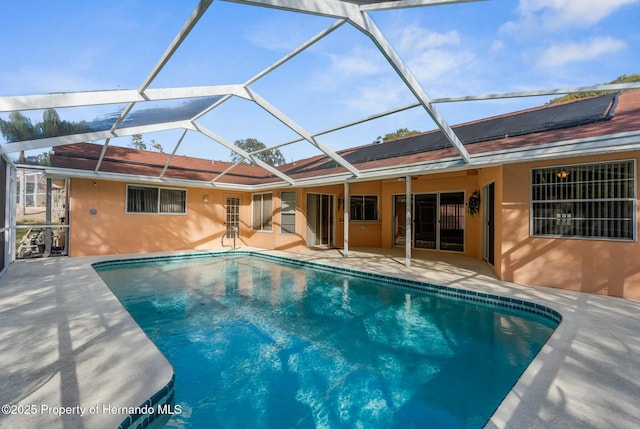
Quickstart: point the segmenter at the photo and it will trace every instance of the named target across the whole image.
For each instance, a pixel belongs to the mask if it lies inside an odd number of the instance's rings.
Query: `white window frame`
[[[349,195],[349,222],[355,222],[359,223],[368,222],[380,222],[380,200],[379,195],[375,194],[358,194],[354,195]],[[364,219],[365,209],[365,199],[371,197],[375,197],[376,201],[376,219]],[[362,199],[362,213],[360,213],[363,219],[356,219],[356,215],[355,217],[351,206],[354,200]]]
[[[296,231],[296,222],[297,200],[297,191],[280,191],[280,217],[281,235],[295,235]],[[286,231],[284,227],[284,215],[293,215],[293,231]],[[293,206],[290,209],[285,211],[283,201],[286,201]],[[284,195],[289,194],[293,195],[293,200],[289,199],[285,200]]]
[[[253,231],[262,232],[273,232],[273,192],[266,192],[260,193],[252,194],[252,198],[251,202],[252,208],[252,221],[251,225]],[[264,211],[264,195],[270,195],[271,201],[271,207],[270,220],[269,224],[265,226]],[[256,206],[255,208],[256,201],[256,197],[260,197],[260,211],[259,209],[260,217],[260,228],[256,228]],[[264,227],[268,225],[268,229]]]
[[[637,241],[637,167],[635,159],[623,159],[598,162],[574,164],[566,164],[535,168],[531,168],[530,183],[530,233],[531,237],[618,241],[626,242]],[[572,194],[560,197],[542,198],[536,198],[536,192],[535,187],[545,185],[534,183],[536,172],[547,170],[547,173],[556,174],[559,180],[565,174],[570,174],[578,169],[593,168],[604,165],[624,164],[631,163],[631,177],[624,179],[582,182],[577,182],[577,186],[582,185],[587,189],[593,186],[607,187],[618,186],[618,192],[623,188],[625,179],[633,187],[631,196],[622,197],[619,195],[607,198],[600,197],[588,198],[583,198],[579,195],[585,190],[570,188]],[[619,212],[625,209],[625,202],[627,205],[626,209],[631,213],[631,217],[620,216],[594,217],[581,216],[580,212],[585,212],[584,206],[588,205],[592,212],[597,211],[602,212],[611,207],[617,208]],[[629,222],[631,230],[628,236],[616,236],[612,233],[602,234],[604,228],[602,222],[608,222],[613,225],[621,221]],[[536,221],[545,222],[556,225],[555,232],[546,234],[536,231]],[[576,234],[574,231],[580,227],[579,222],[591,222],[589,229],[597,231],[601,234],[585,235]],[[536,204],[556,204],[558,208],[557,213],[544,215],[543,209],[536,213]],[[609,203],[609,208],[603,205]],[[542,194],[542,189],[537,194]],[[610,229],[615,231],[615,226]],[[599,193],[605,192],[600,189]]]
[[[188,190],[183,188],[162,187],[142,185],[126,184],[125,201],[125,214],[144,215],[187,215],[188,199]],[[155,190],[157,195],[156,200],[155,210],[147,212],[139,211],[129,211],[129,188],[142,188]],[[184,211],[170,212],[161,211],[161,198],[162,190],[179,191],[184,193]]]

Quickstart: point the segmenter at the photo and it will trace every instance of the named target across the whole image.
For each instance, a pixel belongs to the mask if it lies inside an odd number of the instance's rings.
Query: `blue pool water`
[[[493,305],[440,296],[345,273],[336,273],[245,255],[204,257],[99,268],[99,274],[175,368],[176,403],[181,405],[182,413],[171,418],[167,427],[219,428],[481,428],[555,329],[556,323],[542,316]]]

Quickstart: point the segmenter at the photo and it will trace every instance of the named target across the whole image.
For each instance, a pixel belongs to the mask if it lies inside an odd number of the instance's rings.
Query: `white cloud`
[[[539,57],[537,63],[537,67],[560,67],[570,63],[591,61],[603,55],[610,54],[625,49],[627,44],[624,41],[610,37],[595,37],[584,42],[574,43],[554,44],[548,47]]]
[[[470,65],[476,61],[476,55],[469,45],[463,44],[462,38],[458,32],[454,30],[442,33],[434,32],[417,24],[403,26],[393,37],[393,44],[404,59],[407,65],[417,79],[429,89],[445,77],[450,84],[460,73],[468,71]]]
[[[503,25],[501,30],[507,32],[535,31],[539,29],[554,31],[569,27],[586,27],[596,24],[625,6],[640,2],[639,0],[520,0],[518,8],[518,18]]]
[[[282,27],[278,30],[271,25],[265,25],[260,27],[251,29],[247,31],[246,37],[249,42],[261,48],[274,51],[282,52],[291,51],[298,46],[297,41],[301,36],[295,31],[288,33],[282,31]]]
[[[374,49],[356,47],[353,51],[337,54],[329,54],[331,61],[333,70],[347,78],[378,74],[388,70],[380,52]]]
[[[354,48],[347,51],[326,54],[324,58],[328,58],[328,63],[325,67],[318,64],[310,77],[309,86],[313,91],[328,92],[335,92],[342,95],[347,87],[350,91],[356,85],[362,85],[364,81],[369,82],[380,78],[392,70],[380,52],[373,48],[355,46]]]
[[[401,28],[394,38],[398,40],[395,44],[399,52],[404,52],[421,51],[446,46],[456,46],[461,44],[460,36],[457,31],[450,31],[446,33],[439,33],[433,32],[427,29],[414,24],[405,26]]]
[[[505,48],[505,44],[503,41],[499,40],[495,40],[492,44],[489,52],[493,54],[501,51]]]
[[[457,76],[467,70],[471,64],[475,61],[476,55],[470,51],[427,50],[415,56],[408,61],[408,65],[414,75],[419,81],[424,82],[428,85],[433,84],[446,77],[447,82],[451,82]]]
[[[355,88],[355,93],[350,94],[350,96],[344,100],[344,104],[350,109],[360,112],[366,113],[379,112],[400,106],[409,102],[407,89],[398,80],[392,79],[381,79],[374,85],[361,86]]]
[[[0,73],[0,87],[4,88],[6,94],[33,94],[57,92],[82,91],[94,90],[98,88],[113,88],[104,82],[99,82],[91,78],[87,78],[84,74],[73,71],[57,69],[47,69],[23,68],[23,69]]]

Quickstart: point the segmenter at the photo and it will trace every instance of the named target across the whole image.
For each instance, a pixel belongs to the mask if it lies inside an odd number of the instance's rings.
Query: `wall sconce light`
[[[208,195],[204,195],[202,198],[203,203],[207,203],[209,202],[209,198]]]
[[[566,179],[569,175],[571,173],[567,172],[569,171],[563,170],[556,174],[559,179]]]

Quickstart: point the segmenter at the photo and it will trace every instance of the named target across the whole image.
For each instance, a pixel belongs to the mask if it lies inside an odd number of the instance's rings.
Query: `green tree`
[[[0,118],[0,129],[4,137],[7,142],[15,142],[35,139],[38,138],[37,128],[33,125],[30,119],[25,116],[20,112],[12,112],[9,116],[9,121],[6,121]]]
[[[46,136],[58,136],[62,134],[63,125],[59,115],[55,109],[47,109],[43,114],[43,120],[39,125],[39,131],[41,135]]]
[[[392,133],[388,133],[383,137],[379,136],[376,140],[377,141],[381,140],[385,142],[399,138],[406,137],[413,135],[420,134],[420,131],[414,130],[410,130],[407,128],[401,128]]]
[[[0,130],[7,142],[15,142],[67,135],[77,134],[90,131],[90,127],[84,122],[74,122],[61,120],[55,109],[46,109],[43,114],[43,120],[34,125],[29,118],[25,116],[20,112],[12,112],[9,116],[9,120],[7,121],[0,119]],[[50,165],[49,156],[48,152],[38,155],[25,157],[24,151],[20,151],[18,163],[25,164]]]
[[[153,150],[161,153],[165,153],[164,152],[162,145],[154,140],[151,140],[149,148],[146,143],[143,141],[142,134],[131,134],[131,142],[129,143],[129,147],[140,150]]]
[[[142,134],[132,134],[131,137],[131,142],[129,143],[129,147],[140,150],[144,150],[148,149],[142,138]]]
[[[618,91],[591,91],[587,92],[584,92],[568,94],[564,96],[555,98],[549,101],[547,104],[552,104],[564,102],[576,99],[579,99],[597,96],[615,92]],[[629,83],[636,82],[640,82],[640,74],[636,74],[628,75],[625,74],[620,76],[611,82],[607,82],[607,84]]]
[[[32,124],[30,119],[25,116],[20,112],[12,112],[9,116],[9,121],[6,121],[0,118],[0,130],[7,142],[15,142],[36,139],[37,135],[36,127]],[[18,163],[24,164],[26,160],[24,151],[20,151]]]
[[[285,159],[279,149],[275,148],[266,150],[266,145],[258,140],[253,138],[244,139],[235,141],[234,144],[246,152],[251,153],[258,151],[260,151],[253,156],[271,166],[278,166],[285,163]],[[232,151],[231,156],[231,162],[239,162],[245,164],[250,164],[250,162],[239,154]]]
[[[151,140],[151,143],[150,148],[154,150],[161,153],[165,153],[161,144],[156,142],[155,140]]]
[[[25,164],[32,165],[51,166],[50,153],[48,152],[44,152],[37,155],[26,156],[23,163]]]

